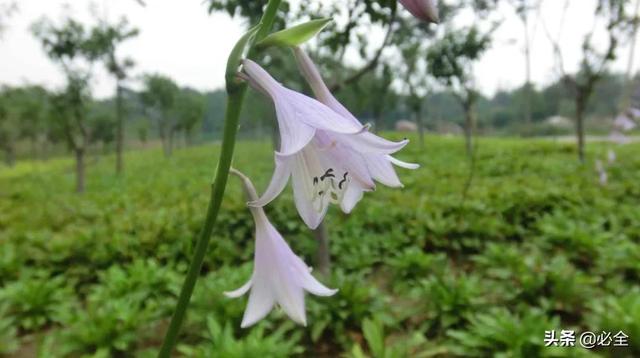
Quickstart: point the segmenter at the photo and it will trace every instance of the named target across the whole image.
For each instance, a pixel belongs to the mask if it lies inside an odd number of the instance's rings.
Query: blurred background
[[[473,93],[472,105],[479,134],[522,136],[572,135],[578,91],[569,79],[575,77],[582,84],[582,75],[597,71],[583,110],[588,133],[607,134],[624,98],[628,98],[638,87],[633,49],[637,41],[630,19],[611,30],[616,41],[610,58],[605,59],[609,45],[607,1],[596,14],[597,1],[542,2],[512,1],[473,1],[440,4],[442,23],[438,26],[421,23],[390,2],[312,3],[294,1],[287,3],[288,13],[281,13],[279,25],[299,23],[312,17],[332,17],[336,21],[306,48],[322,66],[325,79],[336,91],[336,95],[362,122],[371,122],[380,130],[398,129],[446,134],[461,134],[465,123],[464,98]],[[64,153],[65,139],[52,128],[47,96],[64,91],[69,71],[84,74],[83,95],[87,97],[89,146],[113,150],[118,140],[116,113],[111,108],[116,100],[116,88],[120,88],[121,112],[128,145],[140,145],[161,139],[162,120],[156,119],[143,95],[149,87],[149,79],[162,77],[178,99],[166,108],[167,112],[193,111],[192,117],[172,112],[164,136],[175,136],[178,145],[184,142],[200,143],[219,137],[224,109],[223,73],[227,54],[237,38],[261,14],[261,4],[228,1],[204,3],[190,2],[183,5],[126,1],[91,2],[3,2],[2,75],[5,97],[26,96],[42,109],[32,108],[39,115],[22,122],[12,135],[3,125],[3,143],[16,149],[5,149],[5,160],[45,153]],[[89,38],[92,32],[104,32],[104,43],[94,43],[93,55],[77,53],[73,58],[60,58],[45,42],[55,28],[62,29],[69,21],[76,22]],[[270,134],[274,126],[270,105],[252,100],[243,116],[242,135],[259,137]],[[267,54],[263,62],[276,77],[292,88],[304,88],[289,53],[276,49]],[[625,16],[632,16],[634,3],[628,3]],[[121,68],[109,68],[112,60]],[[64,69],[65,61],[76,68]]]
[[[640,117],[640,61],[636,55],[639,0],[438,0],[440,24],[421,22],[394,0],[282,1],[274,30],[324,16],[335,20],[305,47],[336,97],[362,122],[387,139],[412,139],[399,158],[421,164],[419,171],[398,170],[404,189],[377,188],[348,216],[333,209],[321,230],[311,233],[302,224],[293,207],[290,189],[266,209],[275,226],[328,286],[341,289],[335,298],[308,297],[309,328],[296,327],[277,311],[250,331],[238,328],[246,299],[230,300],[220,294],[246,281],[252,269],[253,225],[236,182],[231,180],[178,350],[181,356],[207,357],[286,356],[366,357],[489,356],[520,357],[557,356],[639,356],[640,338],[640,161],[635,127]],[[153,0],[68,1],[0,0],[0,285],[0,356],[88,356],[105,357],[154,356],[161,342],[203,218],[221,136],[225,107],[224,75],[227,56],[235,42],[261,15],[265,1],[219,0],[170,2]],[[250,175],[261,192],[271,176],[278,132],[272,103],[251,90],[242,112],[234,166]],[[627,334],[631,346],[544,347],[545,330]],[[279,81],[295,90],[309,93],[290,50],[270,47],[255,59]]]

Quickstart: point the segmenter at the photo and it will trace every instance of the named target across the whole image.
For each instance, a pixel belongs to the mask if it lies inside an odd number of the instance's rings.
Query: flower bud
[[[398,0],[413,16],[421,20],[428,22],[438,23],[439,19],[438,10],[436,0]]]

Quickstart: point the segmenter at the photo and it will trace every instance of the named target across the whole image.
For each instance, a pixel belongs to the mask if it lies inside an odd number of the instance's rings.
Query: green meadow
[[[277,308],[252,329],[239,328],[247,297],[228,299],[222,293],[240,286],[251,276],[255,228],[236,177],[231,177],[178,345],[179,355],[189,357],[428,357],[640,357],[640,143],[616,147],[617,161],[607,166],[608,184],[600,185],[594,159],[605,159],[609,145],[589,143],[585,165],[578,164],[574,144],[542,139],[479,139],[474,166],[467,159],[462,138],[427,137],[423,149],[415,139],[398,157],[422,165],[417,171],[397,169],[405,188],[393,189],[379,185],[375,193],[368,193],[349,216],[332,207],[327,217],[332,262],[329,276],[314,275],[329,287],[340,289],[334,297],[307,296],[308,327],[297,326]],[[156,354],[168,324],[204,217],[219,147],[213,144],[179,148],[166,159],[159,148],[126,152],[124,175],[114,174],[115,156],[94,154],[87,158],[86,193],[74,193],[74,163],[72,157],[37,161],[19,161],[14,168],[0,167],[0,355],[23,357],[150,357]],[[313,267],[318,244],[296,213],[290,187],[265,209],[268,216],[297,254]],[[260,192],[266,188],[274,164],[271,142],[239,141],[233,165],[251,177]],[[588,349],[578,347],[544,347],[545,330],[625,332],[631,346]],[[386,133],[386,137],[401,139],[402,134]]]

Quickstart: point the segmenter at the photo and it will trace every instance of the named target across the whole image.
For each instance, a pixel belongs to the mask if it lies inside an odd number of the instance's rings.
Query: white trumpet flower
[[[607,153],[607,158],[609,165],[614,164],[617,158],[615,150],[609,149]]]
[[[327,288],[315,279],[311,274],[311,270],[291,249],[279,233],[269,221],[261,207],[250,207],[256,226],[256,240],[253,272],[249,281],[235,291],[225,292],[226,297],[236,298],[243,295],[250,290],[249,300],[241,324],[242,328],[249,327],[266,316],[271,310],[277,303],[293,321],[306,326],[306,318],[304,298],[305,291],[318,296],[332,296],[337,290]],[[257,200],[257,194],[250,180],[243,174],[231,168],[231,171],[242,179],[245,191],[249,200]]]
[[[281,140],[281,146],[275,157],[275,171],[268,187],[259,199],[249,203],[250,206],[265,206],[282,192],[291,176],[296,207],[304,222],[312,229],[317,227],[325,216],[329,203],[339,204],[344,212],[350,212],[362,196],[363,191],[372,191],[375,187],[374,179],[390,186],[402,186],[390,163],[413,168],[415,165],[399,161],[388,156],[404,147],[409,141],[391,142],[368,132],[366,127],[354,118],[314,99],[284,87],[252,60],[244,60],[243,64],[244,78],[255,88],[269,96],[275,104]]]
[[[409,169],[417,169],[419,165],[398,160],[392,157],[388,153],[370,152],[359,151],[357,147],[352,146],[343,153],[356,157],[360,156],[364,162],[370,174],[369,178],[391,187],[401,187],[402,185],[393,168],[392,164]],[[350,112],[333,96],[324,82],[316,66],[307,54],[301,48],[295,47],[294,53],[301,71],[306,80],[309,84],[316,98],[347,120],[357,125],[361,125],[357,118]],[[369,136],[382,139],[368,132],[360,135],[363,136]],[[356,193],[360,198],[365,188]]]
[[[595,162],[595,166],[597,173],[598,171],[599,181],[600,185],[604,186],[607,184],[608,180],[608,175],[605,168],[603,164],[600,160],[596,160]]]

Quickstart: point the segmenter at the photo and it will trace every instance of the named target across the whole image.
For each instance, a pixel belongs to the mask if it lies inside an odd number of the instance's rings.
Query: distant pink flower
[[[615,163],[616,159],[616,154],[614,150],[610,149],[609,149],[607,153],[607,155],[608,163],[611,164]]]
[[[607,185],[608,181],[608,175],[606,171],[604,170],[602,170],[599,174],[599,181],[602,186]]]
[[[608,180],[608,176],[603,164],[600,160],[596,160],[595,165],[597,173],[598,172],[599,178],[599,182],[602,186],[606,185]]]
[[[437,0],[398,0],[413,16],[421,20],[428,22],[439,23],[439,18],[437,4]]]
[[[632,107],[627,110],[631,117],[632,117],[637,120],[640,119],[640,109]]]
[[[610,133],[609,138],[610,141],[619,144],[628,144],[631,140],[627,136],[620,132],[616,130],[615,130]]]
[[[239,288],[233,291],[224,293],[229,297],[236,298],[251,290],[241,325],[242,328],[249,327],[267,315],[277,303],[294,322],[307,326],[304,299],[305,291],[320,296],[332,296],[337,290],[327,288],[315,279],[310,273],[310,269],[290,248],[279,233],[269,221],[261,207],[250,207],[256,226],[256,238],[253,273],[249,281]],[[245,191],[250,200],[257,200],[257,195],[255,189],[249,179],[242,174],[232,169],[233,173],[237,175],[242,179]]]
[[[613,126],[617,129],[623,131],[629,131],[635,128],[636,127],[636,123],[631,119],[627,116],[623,114],[619,114],[614,120]]]
[[[409,141],[391,142],[368,132],[366,127],[359,122],[314,99],[284,87],[253,61],[245,60],[243,64],[244,76],[252,86],[269,96],[275,104],[281,139],[281,146],[275,157],[275,170],[270,183],[260,199],[249,203],[253,206],[265,206],[282,192],[291,176],[296,207],[304,222],[312,229],[317,227],[324,217],[330,203],[338,204],[344,212],[350,212],[362,196],[363,191],[372,191],[375,187],[374,179],[391,186],[402,186],[389,162],[412,167],[416,165],[400,162],[388,156],[404,147]]]

